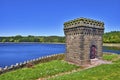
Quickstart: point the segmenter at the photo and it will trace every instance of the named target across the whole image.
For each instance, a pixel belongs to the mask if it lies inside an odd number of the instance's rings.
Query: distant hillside
[[[0,37],[0,42],[51,42],[60,43],[64,43],[65,41],[65,37],[57,36],[30,36],[32,35],[27,36],[15,35],[17,36],[5,37]]]
[[[15,35],[17,36],[5,37],[0,37],[0,42],[50,42],[61,43],[65,43],[65,37],[63,36],[64,37],[58,36],[33,36],[31,35],[27,36]],[[106,43],[120,43],[120,31],[111,31],[113,32],[104,33],[103,38],[103,42]]]
[[[120,31],[110,31],[112,32],[104,33],[103,38],[103,42],[106,43],[120,43]]]

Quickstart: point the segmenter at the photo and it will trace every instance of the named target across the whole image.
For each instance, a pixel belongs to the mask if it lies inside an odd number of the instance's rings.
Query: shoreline
[[[103,43],[103,46],[115,47],[120,47],[120,43]]]
[[[21,43],[31,43],[29,44],[33,43],[46,44],[67,44],[65,43],[61,43],[57,42],[59,43],[55,42],[0,42],[0,43],[4,43],[2,44],[7,43],[13,44],[12,43],[18,44]],[[103,43],[103,46],[116,47],[120,47],[120,43]]]
[[[35,43],[48,44],[66,44],[64,43],[51,42],[0,42],[0,43],[4,43],[2,44],[7,43],[13,44],[12,43],[18,44],[21,43]]]
[[[65,44],[67,43],[63,43],[51,42],[0,42],[0,44]],[[110,47],[115,47],[120,48],[120,43],[103,43],[103,46]]]

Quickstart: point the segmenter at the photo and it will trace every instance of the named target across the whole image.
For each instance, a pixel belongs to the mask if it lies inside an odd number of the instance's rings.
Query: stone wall
[[[66,60],[70,62],[74,63],[78,65],[81,65],[90,64],[90,54],[91,46],[93,46],[94,45],[96,49],[96,58],[101,58],[102,56],[102,35],[104,32],[104,23],[102,22],[90,19],[83,18],[79,18],[79,19],[72,20],[64,23],[64,32],[66,36]]]

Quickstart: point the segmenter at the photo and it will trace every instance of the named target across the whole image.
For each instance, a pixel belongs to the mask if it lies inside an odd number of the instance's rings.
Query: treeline
[[[61,43],[65,43],[65,37],[55,36],[31,36],[33,35],[26,36],[16,35],[18,36],[4,37],[0,37],[0,42],[52,42]],[[103,38],[103,42],[106,43],[120,43],[120,31],[111,31],[113,32],[104,33]]]
[[[103,42],[106,43],[120,43],[120,31],[111,31],[113,32],[104,33],[103,38]]]
[[[55,36],[34,36],[28,35],[30,36],[26,36],[16,35],[18,36],[4,37],[0,37],[0,42],[55,42],[64,43],[65,41],[65,37]]]

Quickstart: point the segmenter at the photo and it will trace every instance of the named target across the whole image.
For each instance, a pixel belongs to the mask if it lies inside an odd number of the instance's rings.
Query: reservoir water
[[[43,43],[45,44],[41,43],[0,43],[0,67],[10,66],[11,65],[15,65],[17,63],[23,62],[29,60],[44,56],[55,54],[65,53],[65,44],[51,44]],[[110,49],[106,47],[103,47],[103,52],[110,52],[120,54],[120,50],[116,50]]]

